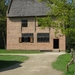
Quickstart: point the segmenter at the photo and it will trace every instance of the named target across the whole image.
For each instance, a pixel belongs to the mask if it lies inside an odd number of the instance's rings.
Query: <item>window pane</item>
[[[49,33],[38,33],[37,36],[37,42],[49,42]]]
[[[33,33],[25,33],[27,34],[22,34],[22,39],[23,37],[22,42],[33,42]],[[31,39],[32,37],[32,41]]]
[[[27,27],[28,23],[28,20],[22,20],[22,27]]]

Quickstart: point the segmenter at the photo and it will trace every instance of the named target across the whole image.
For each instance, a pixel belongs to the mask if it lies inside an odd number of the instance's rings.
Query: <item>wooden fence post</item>
[[[68,72],[69,69],[69,65],[74,61],[74,57],[73,52],[74,54],[73,48],[71,48],[71,53],[70,53],[72,58],[70,62],[68,63],[66,67]]]

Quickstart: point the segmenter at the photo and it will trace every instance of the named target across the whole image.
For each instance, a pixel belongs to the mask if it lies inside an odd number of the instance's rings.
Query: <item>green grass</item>
[[[2,49],[4,50],[0,49],[0,53],[17,53],[28,54],[32,54],[39,53],[43,53],[39,51],[33,51],[21,50],[8,50]]]
[[[19,64],[28,59],[28,57],[26,56],[21,56],[13,55],[15,56],[11,55],[0,55],[0,70],[7,67],[14,65],[18,63],[19,63]]]
[[[63,71],[63,75],[74,75],[74,63],[72,63],[69,67],[69,71],[67,73],[66,66],[71,59],[71,58],[70,54],[62,54],[64,55],[60,55],[55,62],[52,63],[53,68],[57,69],[58,70]]]

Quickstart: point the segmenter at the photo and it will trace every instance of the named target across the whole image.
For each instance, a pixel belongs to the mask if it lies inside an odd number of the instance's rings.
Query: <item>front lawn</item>
[[[53,68],[57,69],[58,70],[63,71],[63,75],[74,75],[74,63],[72,63],[69,67],[69,71],[67,73],[66,66],[71,59],[71,58],[70,54],[62,54],[64,55],[60,55],[55,62],[52,63]]]
[[[37,50],[33,51],[29,50],[31,51],[27,50],[8,50],[2,49],[4,50],[0,49],[0,53],[17,53],[28,54],[32,54],[39,53],[43,53],[38,50],[36,51]]]
[[[26,56],[21,56],[13,55],[15,56],[11,55],[0,55],[0,70],[7,67],[14,65],[18,63],[19,63],[19,64],[28,59],[28,57]]]

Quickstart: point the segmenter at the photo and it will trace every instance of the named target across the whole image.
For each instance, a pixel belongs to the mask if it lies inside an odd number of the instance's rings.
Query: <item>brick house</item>
[[[11,0],[10,4],[7,11],[7,50],[13,50],[11,49],[17,50],[15,49],[24,50],[48,50],[46,51],[51,50],[61,50],[59,51],[63,50],[64,51],[66,47],[65,39],[65,35],[62,36],[61,33],[58,33],[59,36],[59,34],[61,35],[57,38],[56,39],[54,32],[56,31],[53,28],[49,29],[51,28],[47,28],[43,29],[39,26],[37,21],[36,18],[37,17],[42,17],[46,16],[46,15],[49,10],[46,6],[45,2],[38,2],[38,0]]]

